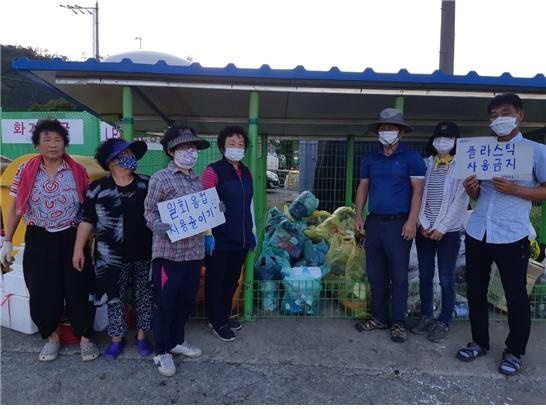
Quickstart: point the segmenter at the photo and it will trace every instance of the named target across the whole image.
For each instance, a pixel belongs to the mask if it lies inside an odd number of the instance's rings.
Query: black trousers
[[[526,287],[528,262],[530,251],[530,245],[527,237],[516,242],[504,244],[492,244],[474,239],[467,234],[465,242],[466,250],[466,274],[470,321],[473,341],[482,348],[489,349],[488,312],[488,305],[487,296],[492,263],[495,262],[499,271],[507,302],[509,333],[505,343],[507,352],[520,356],[524,354],[530,333],[530,305]]]
[[[89,338],[93,337],[93,325],[95,309],[93,305],[89,300],[89,296],[92,292],[94,275],[89,262],[91,259],[89,249],[85,247],[86,267],[80,272],[74,269],[72,265],[72,258],[76,235],[76,228],[71,228],[58,232],[49,232],[43,228],[34,226],[27,226],[23,259],[24,278],[30,294],[30,310],[32,319],[37,326],[41,335],[44,339],[57,329],[64,310],[65,300],[68,316],[75,336],[83,336]]]
[[[205,294],[207,314],[210,322],[214,328],[219,328],[227,324],[227,320],[231,314],[233,296],[237,288],[242,266],[247,254],[248,250],[214,250],[212,255],[205,258],[206,273],[205,286]]]
[[[155,352],[159,355],[167,353],[177,345],[183,343],[185,339],[185,325],[195,304],[199,283],[199,275],[202,264],[202,260],[176,262],[156,257],[152,262],[152,273],[153,311],[152,326],[155,344]]]

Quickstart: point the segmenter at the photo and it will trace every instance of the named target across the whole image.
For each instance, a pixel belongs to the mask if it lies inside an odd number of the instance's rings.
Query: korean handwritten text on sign
[[[464,179],[469,176],[476,175],[478,179],[483,180],[491,179],[495,177],[517,180],[515,179],[524,180],[532,178],[533,155],[533,146],[524,140],[519,142],[498,142],[497,137],[473,137],[469,138],[461,138],[457,140],[457,146],[455,168],[455,176],[459,179]]]
[[[226,222],[224,215],[219,209],[219,205],[220,201],[215,187],[198,192],[179,197],[158,203],[158,208],[160,213],[161,221],[171,225],[171,229],[167,233],[172,243],[173,242],[196,235]]]

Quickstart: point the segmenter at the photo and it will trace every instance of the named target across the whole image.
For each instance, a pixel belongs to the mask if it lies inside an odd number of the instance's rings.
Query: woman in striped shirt
[[[455,284],[454,273],[456,260],[460,245],[460,235],[463,228],[463,216],[467,209],[469,198],[464,189],[462,181],[454,178],[454,157],[456,140],[459,136],[459,128],[454,122],[441,122],[436,126],[427,146],[427,168],[424,191],[418,223],[421,231],[416,235],[416,243],[419,265],[421,316],[417,324],[410,331],[417,334],[427,334],[427,339],[433,342],[441,342],[448,334],[455,302]],[[435,321],[433,314],[433,281],[436,255],[438,259],[438,268],[442,297],[441,313]]]

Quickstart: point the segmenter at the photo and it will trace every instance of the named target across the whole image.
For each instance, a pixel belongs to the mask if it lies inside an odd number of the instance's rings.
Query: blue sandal
[[[505,352],[498,368],[498,371],[502,374],[509,376],[515,375],[521,371],[522,367],[522,363],[521,359],[510,353]]]
[[[477,344],[473,342],[469,342],[466,347],[462,348],[457,352],[456,357],[460,360],[466,362],[474,361],[477,357],[485,355],[487,352],[487,350],[483,349]]]

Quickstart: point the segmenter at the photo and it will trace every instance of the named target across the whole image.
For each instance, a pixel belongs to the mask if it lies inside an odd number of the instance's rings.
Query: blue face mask
[[[137,169],[137,160],[135,155],[133,154],[129,154],[131,155],[125,155],[118,158],[118,166],[129,170],[133,171]]]

